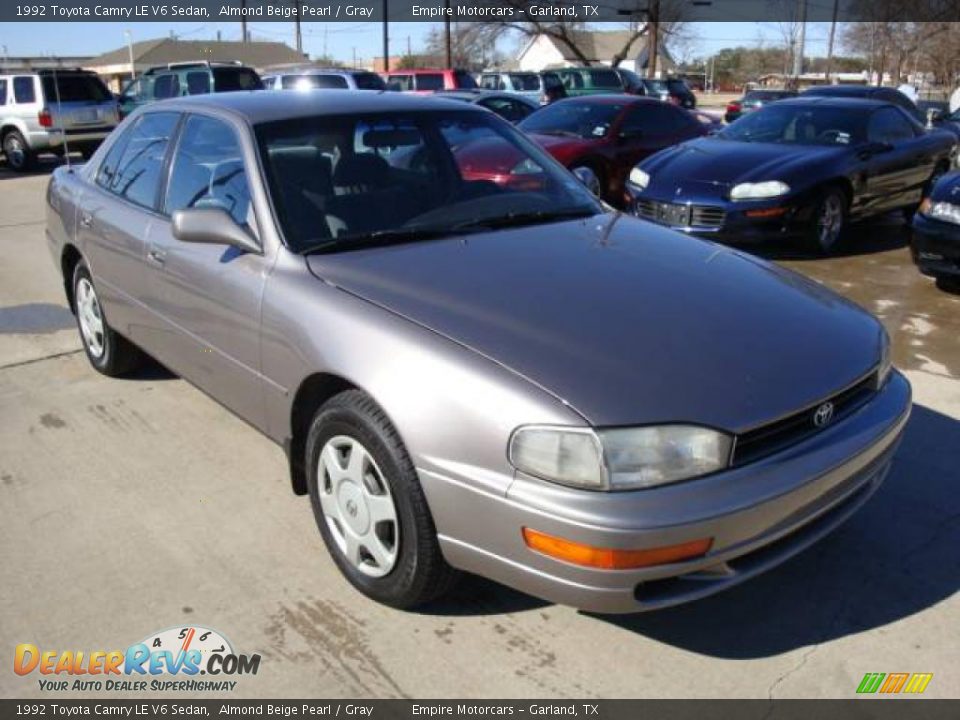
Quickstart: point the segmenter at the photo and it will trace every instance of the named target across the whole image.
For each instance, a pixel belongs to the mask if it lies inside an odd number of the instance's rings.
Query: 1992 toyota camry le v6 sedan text
[[[745,254],[608,211],[569,173],[508,123],[485,110],[443,100],[368,93],[316,94],[258,92],[200,96],[151,105],[132,114],[84,167],[56,170],[48,188],[48,238],[91,364],[109,376],[130,370],[143,349],[286,448],[295,492],[309,493],[321,534],[341,571],[363,594],[397,607],[411,607],[439,595],[463,569],[551,600],[601,612],[634,612],[683,602],[726,588],[781,562],[830,531],[861,506],[883,480],[910,410],[910,385],[890,365],[887,335],[872,315],[805,278]],[[469,176],[460,165],[473,143],[523,155],[514,171],[530,177],[521,190]]]

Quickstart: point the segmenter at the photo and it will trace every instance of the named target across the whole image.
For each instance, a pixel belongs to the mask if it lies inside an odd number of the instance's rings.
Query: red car
[[[380,74],[387,85],[387,90],[425,94],[442,90],[475,89],[478,85],[472,76],[466,70],[452,69],[417,69],[413,70],[395,70]]]
[[[687,110],[653,99],[622,94],[587,96],[562,100],[537,110],[517,126],[546,149],[600,197],[615,206],[622,206],[626,200],[625,181],[631,169],[640,161],[663,148],[707,134],[710,128]],[[482,177],[500,183],[521,183],[527,180],[511,170],[510,159],[470,152],[471,158],[457,157],[462,166],[468,161],[471,177]]]

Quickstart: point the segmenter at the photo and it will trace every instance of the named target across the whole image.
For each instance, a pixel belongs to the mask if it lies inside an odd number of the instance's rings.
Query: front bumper
[[[928,218],[918,213],[914,216],[911,252],[914,262],[923,274],[935,277],[945,276],[960,277],[960,226]]]
[[[658,609],[703,597],[733,586],[788,559],[834,529],[861,506],[883,481],[909,416],[911,393],[907,380],[894,371],[883,389],[866,405],[834,425],[776,455],[711,476],[649,490],[614,493],[580,491],[518,475],[505,497],[478,492],[425,471],[420,472],[432,508],[442,509],[436,518],[442,550],[450,564],[557,603],[601,613],[626,613]],[[627,549],[657,548],[709,537],[714,539],[710,553],[698,559],[634,570],[605,570],[576,566],[529,550],[521,537],[524,527],[592,546]]]
[[[638,217],[680,232],[733,245],[754,245],[778,239],[795,239],[804,235],[808,230],[812,221],[812,204],[804,196],[791,196],[766,200],[740,201],[736,202],[716,197],[660,197],[646,194],[628,186],[627,191],[630,212]],[[656,212],[663,206],[680,207],[687,206],[691,209],[688,222],[678,222],[651,215],[650,207]],[[723,217],[720,221],[713,220],[710,224],[703,224],[697,221],[700,214],[713,218]],[[747,213],[772,213],[776,215],[751,216]]]

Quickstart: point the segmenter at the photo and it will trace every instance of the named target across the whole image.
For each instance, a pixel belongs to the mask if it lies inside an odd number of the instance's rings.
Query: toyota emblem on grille
[[[821,428],[829,424],[833,418],[834,414],[834,406],[832,402],[825,402],[817,408],[813,415],[813,422],[816,427]]]

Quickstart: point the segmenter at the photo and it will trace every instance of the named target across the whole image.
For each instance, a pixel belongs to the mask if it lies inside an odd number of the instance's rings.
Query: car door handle
[[[89,229],[93,224],[93,218],[91,214],[85,212],[81,212],[80,216],[79,221],[80,226],[85,229]]]
[[[147,259],[161,266],[165,264],[165,260],[166,254],[162,251],[154,248],[149,250],[147,254]]]

